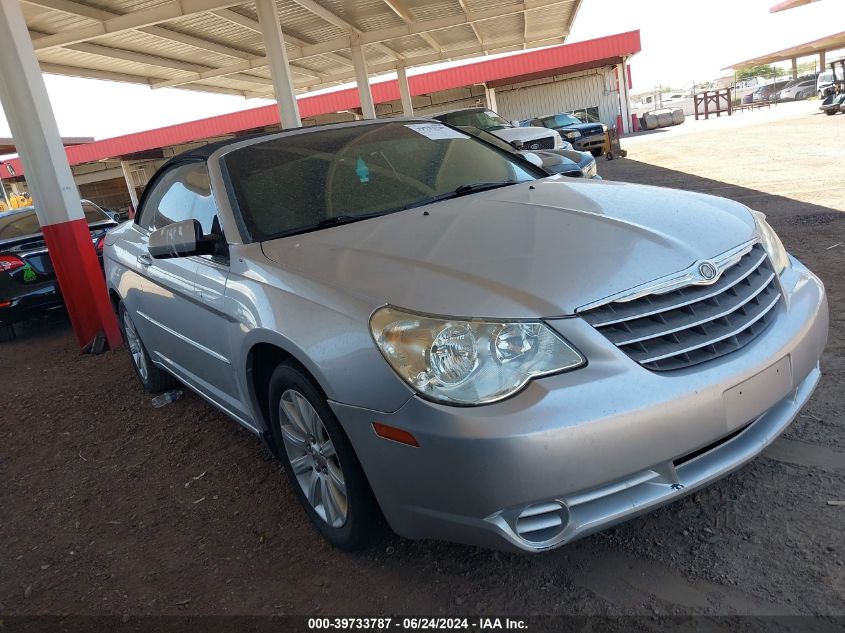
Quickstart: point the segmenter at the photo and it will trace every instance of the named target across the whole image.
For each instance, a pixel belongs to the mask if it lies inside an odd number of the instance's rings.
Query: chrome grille
[[[665,371],[689,367],[724,355],[741,348],[759,335],[773,318],[774,309],[781,297],[777,276],[763,248],[757,244],[735,264],[725,270],[720,278],[712,285],[690,285],[662,294],[651,294],[629,301],[617,301],[579,312],[581,316],[634,360],[650,370]]]
[[[529,150],[552,149],[554,148],[555,142],[554,136],[547,136],[537,139],[529,140],[523,142],[523,150]]]

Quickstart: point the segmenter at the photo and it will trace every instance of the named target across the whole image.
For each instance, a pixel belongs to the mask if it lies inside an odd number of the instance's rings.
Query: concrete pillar
[[[366,119],[376,119],[375,109],[369,81],[367,65],[362,46],[354,43],[351,47],[351,55],[355,73],[363,117]]]
[[[823,72],[826,70],[826,66],[825,51],[821,51],[819,54],[819,73]]]
[[[126,161],[120,161],[120,164],[124,178],[128,191],[133,209],[136,213],[138,210],[138,199],[135,187],[129,171],[129,163]]]
[[[4,182],[0,178],[0,191],[2,191],[2,198],[6,209],[10,208],[9,198],[6,190]]]
[[[627,64],[624,62],[616,66],[617,81],[620,106],[620,114],[622,121],[622,129],[618,132],[626,134],[631,133],[631,127],[632,125],[630,107],[630,98],[627,77]]]
[[[82,209],[78,190],[75,184],[24,18],[19,0],[0,0],[0,101],[15,140],[48,250],[78,343],[83,346],[92,341],[100,331],[105,335],[109,347],[114,348],[122,344],[122,337],[110,303],[105,283]]]
[[[412,101],[408,81],[406,69],[404,65],[400,64],[397,67],[397,77],[399,89],[403,112],[403,115],[407,117],[413,117],[414,114]]]
[[[496,99],[495,88],[485,85],[485,98],[487,105],[488,109],[498,112],[497,102]]]
[[[792,80],[796,80],[798,77],[798,75],[797,58],[792,58],[791,62],[792,64]]]
[[[281,125],[283,129],[297,128],[302,126],[293,84],[293,80],[283,34],[281,28],[276,4],[274,0],[256,0],[255,5],[274,89],[277,105],[279,109]]]

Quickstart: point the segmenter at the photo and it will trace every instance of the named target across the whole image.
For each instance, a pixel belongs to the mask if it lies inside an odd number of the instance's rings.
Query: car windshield
[[[82,204],[83,212],[89,225],[101,222],[110,221],[111,219],[105,212],[96,205],[88,201],[83,201]]]
[[[494,112],[490,110],[468,110],[442,114],[435,117],[437,119],[454,126],[464,126],[475,127],[487,131],[494,131],[513,127],[510,123]]]
[[[19,239],[31,235],[41,234],[41,228],[34,208],[30,207],[20,211],[0,213],[0,241]],[[85,218],[89,225],[112,220],[105,213],[93,204],[87,201],[82,203]]]
[[[573,115],[565,113],[562,113],[540,118],[540,120],[544,127],[551,128],[558,128],[573,125],[577,125],[582,123],[578,118]]]
[[[281,136],[237,149],[225,155],[222,160],[236,205],[253,240],[261,241],[386,214],[485,189],[534,180],[544,175],[520,159],[481,142],[469,135],[436,122],[419,121],[345,126]]]

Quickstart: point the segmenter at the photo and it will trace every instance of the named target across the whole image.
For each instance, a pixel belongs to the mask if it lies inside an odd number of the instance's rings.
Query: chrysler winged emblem
[[[712,263],[708,261],[704,261],[699,264],[698,268],[698,272],[702,279],[706,281],[710,281],[714,279],[717,275],[717,271],[716,266]]]

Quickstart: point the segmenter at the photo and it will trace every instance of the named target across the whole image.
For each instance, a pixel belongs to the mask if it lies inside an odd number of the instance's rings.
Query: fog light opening
[[[549,501],[527,506],[519,515],[515,522],[514,530],[518,536],[527,542],[534,544],[544,543],[558,538],[564,531],[569,523],[570,519],[568,508],[559,501]]]

